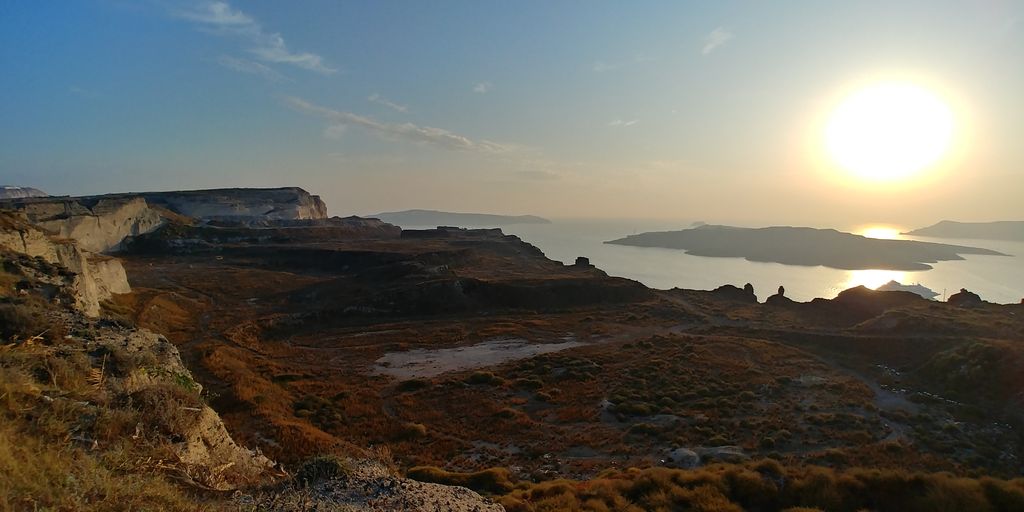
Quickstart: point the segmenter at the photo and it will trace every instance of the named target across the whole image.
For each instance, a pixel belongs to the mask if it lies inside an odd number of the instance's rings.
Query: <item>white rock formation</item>
[[[43,197],[48,195],[44,192],[34,188],[2,185],[4,186],[0,186],[0,199],[24,198],[35,197]]]
[[[235,443],[217,413],[206,404],[194,411],[194,420],[169,446],[176,458],[175,465],[192,479],[206,486],[220,490],[232,489],[259,481],[269,472],[273,471],[274,463],[257,450],[250,450]],[[165,383],[177,386],[183,386],[196,393],[202,389],[182,362],[177,348],[164,337],[143,329],[127,329],[119,331],[105,330],[92,344],[119,348],[130,354],[146,354],[152,357],[155,364],[138,368],[122,378],[112,379],[107,383],[113,392],[122,395],[129,395],[148,387]]]
[[[109,298],[114,294],[130,292],[130,288],[125,271],[120,261],[114,258],[84,250],[74,240],[56,239],[10,215],[5,215],[0,223],[0,247],[33,257],[39,257],[48,262],[65,267],[74,274],[71,291],[75,301],[75,307],[88,316],[97,317],[100,312],[100,302]]]
[[[95,198],[55,198],[20,202],[13,206],[23,213],[29,221],[54,236],[75,240],[82,249],[94,252],[110,252],[119,250],[125,238],[149,232],[165,223],[159,212],[151,208],[142,197]]]
[[[138,194],[153,205],[161,206],[177,213],[194,218],[206,220],[252,221],[259,220],[302,220],[327,218],[327,208],[319,196],[312,195],[298,187],[263,189],[241,188],[169,192],[153,192]]]

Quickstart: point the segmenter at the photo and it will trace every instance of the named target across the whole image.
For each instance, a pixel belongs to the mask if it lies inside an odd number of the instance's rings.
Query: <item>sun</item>
[[[825,127],[824,136],[826,150],[835,163],[861,180],[873,182],[889,182],[906,180],[939,163],[950,151],[954,139],[955,123],[953,112],[946,102],[932,91],[910,82],[882,82],[865,87],[844,98],[832,112]]]

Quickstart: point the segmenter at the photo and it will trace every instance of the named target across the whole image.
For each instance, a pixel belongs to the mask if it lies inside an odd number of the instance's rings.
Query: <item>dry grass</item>
[[[850,512],[862,510],[924,512],[965,510],[995,512],[1024,510],[1024,479],[1009,480],[961,478],[945,473],[920,473],[858,469],[839,471],[818,467],[785,467],[768,460],[744,465],[717,465],[697,470],[676,470],[661,468],[609,472],[589,481],[556,480],[535,484],[525,483],[499,499],[509,512],[530,512],[554,510],[575,511],[658,511],[681,510],[725,511],[759,510],[765,512],[807,510]]]
[[[169,455],[164,444],[154,437],[130,437],[143,418],[139,411],[106,404],[104,393],[90,378],[97,369],[83,353],[33,345],[0,349],[0,510],[101,510],[115,508],[127,510],[202,510],[207,507],[170,480],[161,467]]]

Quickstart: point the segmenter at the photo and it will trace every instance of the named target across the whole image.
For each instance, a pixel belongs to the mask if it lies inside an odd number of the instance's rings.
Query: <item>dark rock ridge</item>
[[[730,284],[726,284],[719,287],[711,292],[720,298],[739,302],[752,303],[757,303],[757,298],[753,291],[752,286],[748,284],[743,289]]]
[[[461,213],[426,210],[406,210],[398,212],[386,212],[371,216],[401,226],[493,226],[493,227],[518,224],[549,224],[549,220],[537,216],[527,215],[516,216],[472,213]]]
[[[951,260],[962,260],[962,254],[1007,255],[989,249],[915,241],[874,239],[830,229],[819,229],[803,227],[740,228],[727,226],[707,225],[687,230],[643,233],[607,242],[612,244],[685,250],[687,254],[712,257],[742,257],[750,261],[779,263],[791,265],[812,266],[820,265],[844,270],[885,269],[910,271],[931,269],[930,263]]]
[[[44,192],[34,188],[3,185],[0,185],[0,199],[26,198],[33,197],[44,197],[48,195]]]
[[[962,288],[961,288],[959,292],[952,295],[948,298],[947,302],[952,305],[959,307],[963,307],[968,308],[980,306],[983,302],[979,295]]]
[[[960,222],[945,220],[931,226],[910,231],[904,234],[908,235],[928,237],[945,238],[978,239],[1024,241],[1024,221],[969,222]]]

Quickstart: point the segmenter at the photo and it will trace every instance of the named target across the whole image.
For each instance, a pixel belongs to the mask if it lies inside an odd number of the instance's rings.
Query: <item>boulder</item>
[[[699,447],[694,451],[705,461],[736,463],[749,459],[749,455],[745,454],[742,448],[738,446],[726,445],[727,446],[707,447]]]
[[[959,292],[952,295],[948,298],[947,302],[954,306],[964,308],[970,308],[980,306],[983,302],[980,296],[963,288],[961,288]]]
[[[687,469],[692,469],[698,467],[701,462],[701,457],[695,451],[685,448],[675,448],[667,452],[663,461],[663,465],[670,468]]]

